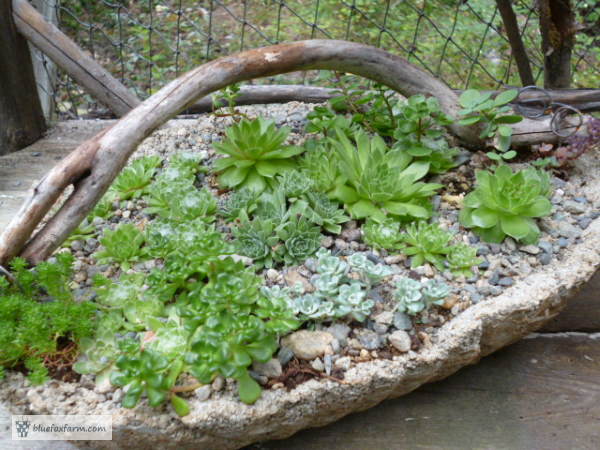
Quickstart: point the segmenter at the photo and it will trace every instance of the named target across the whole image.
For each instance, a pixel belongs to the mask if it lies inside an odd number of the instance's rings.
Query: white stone
[[[399,351],[402,352],[408,352],[411,347],[411,339],[409,335],[406,331],[398,330],[388,336],[388,339],[391,345]]]
[[[289,335],[283,338],[281,342],[282,346],[287,347],[294,352],[295,356],[301,359],[312,360],[323,355],[327,352],[331,352],[330,344],[334,338],[333,334],[323,331],[318,331],[300,330]]]

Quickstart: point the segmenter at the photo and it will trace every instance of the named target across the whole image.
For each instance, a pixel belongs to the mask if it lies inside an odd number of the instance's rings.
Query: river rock
[[[300,330],[289,335],[283,338],[281,342],[282,346],[288,347],[299,359],[312,360],[327,353],[332,351],[330,345],[335,336],[325,331],[318,331]]]

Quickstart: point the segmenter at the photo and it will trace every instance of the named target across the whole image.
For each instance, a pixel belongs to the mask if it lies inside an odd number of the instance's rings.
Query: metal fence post
[[[35,80],[30,52],[26,40],[17,34],[12,16],[12,0],[0,0],[0,155],[18,150],[34,142],[40,138],[46,127]]]

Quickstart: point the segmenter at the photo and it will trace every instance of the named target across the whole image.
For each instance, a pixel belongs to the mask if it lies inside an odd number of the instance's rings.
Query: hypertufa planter
[[[77,445],[91,445],[95,448],[234,449],[258,441],[286,437],[304,428],[326,425],[352,412],[367,409],[386,399],[402,396],[426,383],[439,380],[534,331],[558,314],[578,288],[588,281],[600,265],[600,219],[595,219],[583,233],[581,242],[565,250],[562,260],[554,260],[541,271],[523,279],[499,296],[472,306],[441,327],[429,345],[390,360],[379,360],[357,364],[345,372],[345,383],[314,379],[299,385],[289,392],[284,389],[264,391],[261,398],[251,407],[240,402],[235,391],[224,390],[212,399],[203,400],[196,396],[190,397],[191,414],[179,419],[171,409],[155,410],[144,402],[132,410],[122,408],[117,393],[102,392],[90,384],[71,384],[54,381],[37,388],[27,387],[23,375],[11,373],[0,386],[0,395],[12,413],[47,414],[113,414],[113,441],[76,442]],[[577,161],[573,176],[574,181],[587,179],[582,193],[596,206],[600,200],[600,161],[595,151]]]

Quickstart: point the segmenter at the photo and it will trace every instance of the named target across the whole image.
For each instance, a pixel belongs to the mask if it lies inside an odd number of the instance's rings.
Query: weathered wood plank
[[[538,335],[524,340],[483,359],[479,364],[464,369],[443,381],[428,385],[402,398],[385,402],[371,410],[347,417],[332,425],[318,429],[305,430],[288,439],[252,446],[247,449],[283,449],[287,450],[322,449],[334,450],[395,449],[596,449],[600,446],[600,336],[579,335],[559,336]]]
[[[40,138],[46,127],[37,91],[30,52],[26,41],[17,33],[12,18],[12,9],[11,0],[0,0],[0,59],[2,66],[0,73],[0,155],[6,154],[25,147]]]
[[[586,332],[600,332],[600,269],[594,276],[569,303],[563,312],[543,327],[540,331],[547,332],[581,331]]]

